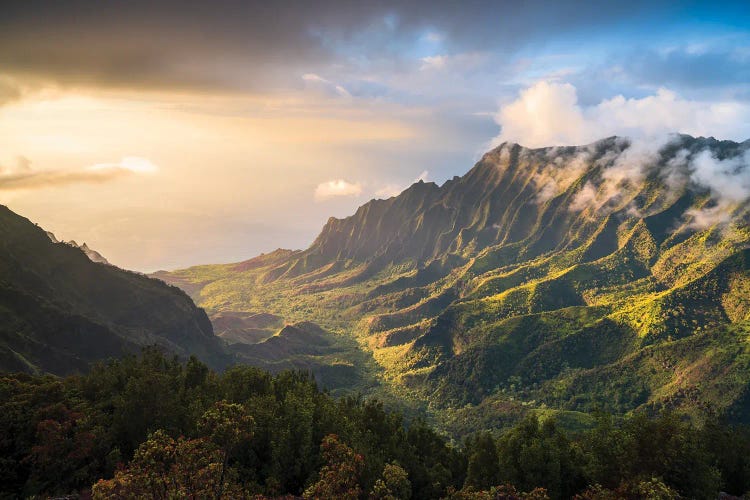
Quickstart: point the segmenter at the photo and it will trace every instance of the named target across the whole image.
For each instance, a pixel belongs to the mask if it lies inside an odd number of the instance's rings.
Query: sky
[[[344,217],[370,199],[391,197],[417,180],[441,182],[466,172],[490,148],[507,140],[531,147],[585,144],[610,135],[642,136],[678,132],[742,141],[750,139],[750,2],[677,2],[453,1],[371,2],[328,0],[315,2],[230,0],[198,1],[81,1],[31,0],[0,5],[0,202],[56,234],[57,238],[86,243],[119,266],[145,272],[201,264],[240,261],[275,248],[307,248],[329,216]]]

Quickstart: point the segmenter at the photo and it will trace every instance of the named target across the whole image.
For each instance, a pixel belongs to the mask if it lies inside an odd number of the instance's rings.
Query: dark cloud
[[[19,99],[26,93],[25,89],[17,82],[13,79],[6,77],[0,77],[0,106]]]
[[[211,1],[95,0],[31,0],[4,3],[0,17],[0,68],[12,74],[29,75],[51,79],[62,84],[142,87],[251,88],[292,84],[304,72],[314,71],[318,65],[403,56],[405,45],[432,29],[443,34],[446,50],[493,50],[510,52],[531,44],[542,44],[560,37],[578,34],[602,33],[635,22],[644,24],[666,22],[694,3],[658,1],[607,2],[594,8],[586,1],[428,1],[394,2],[326,0],[316,2],[224,0]],[[748,7],[722,6],[729,19],[747,20]]]

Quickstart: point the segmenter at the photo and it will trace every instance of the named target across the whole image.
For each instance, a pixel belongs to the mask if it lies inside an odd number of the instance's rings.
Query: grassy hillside
[[[158,276],[186,290],[215,319],[223,315],[271,313],[290,323],[309,321],[344,339],[356,339],[359,348],[348,361],[357,365],[356,356],[372,356],[380,388],[429,408],[447,427],[466,428],[493,414],[519,416],[529,412],[561,413],[574,420],[600,406],[619,413],[670,406],[698,417],[710,411],[750,423],[747,345],[750,237],[747,200],[728,200],[695,179],[696,159],[708,157],[739,170],[750,144],[677,136],[657,150],[645,151],[625,139],[611,138],[583,147],[529,149],[507,143],[486,154],[466,175],[439,185],[419,182],[392,199],[369,201],[348,219],[330,219],[312,246],[304,251],[281,250],[237,264],[195,267]]]

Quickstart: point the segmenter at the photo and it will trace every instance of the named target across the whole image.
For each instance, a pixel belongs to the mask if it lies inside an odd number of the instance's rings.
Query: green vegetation
[[[565,432],[554,417],[529,415],[504,433],[479,432],[454,445],[420,420],[406,421],[376,401],[350,397],[336,399],[320,389],[307,373],[286,371],[274,376],[257,368],[239,365],[219,375],[193,357],[184,364],[149,348],[138,358],[132,356],[96,366],[88,375],[63,378],[8,373],[0,378],[0,498],[94,494],[92,498],[270,498],[293,494],[316,499],[538,499],[715,498],[719,490],[739,495],[750,490],[750,430],[710,419],[699,427],[669,412],[652,418],[641,412],[623,419],[597,412],[585,430]]]

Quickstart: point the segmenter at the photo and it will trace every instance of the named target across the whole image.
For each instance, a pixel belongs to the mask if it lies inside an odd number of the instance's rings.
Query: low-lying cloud
[[[719,159],[709,151],[702,151],[694,157],[690,163],[691,171],[691,180],[699,185],[707,188],[710,192],[710,199],[712,203],[699,209],[690,210],[689,214],[693,219],[690,225],[700,229],[710,227],[717,224],[724,224],[730,221],[733,212],[738,208],[746,204],[750,198],[750,148],[741,155],[723,159]]]
[[[631,216],[640,217],[648,215],[636,197],[642,190],[647,179],[659,179],[663,185],[661,202],[654,206],[666,206],[672,203],[687,190],[691,190],[700,199],[705,196],[704,202],[687,212],[685,222],[690,227],[700,230],[716,226],[724,227],[750,208],[750,144],[732,145],[709,142],[697,150],[694,143],[684,143],[685,139],[676,135],[631,139],[620,138],[607,144],[605,149],[596,151],[601,143],[595,143],[575,149],[553,148],[546,150],[543,165],[534,175],[533,179],[538,189],[536,201],[542,203],[564,192],[585,175],[588,179],[578,187],[567,208],[574,212],[626,209]],[[595,176],[590,175],[593,169],[599,169]]]
[[[750,105],[739,101],[709,102],[686,100],[667,89],[659,89],[655,94],[641,98],[626,98],[620,95],[604,100],[594,106],[583,106],[578,103],[577,90],[572,84],[542,81],[520,92],[516,100],[500,108],[495,118],[501,129],[500,134],[492,141],[496,145],[506,141],[518,143],[528,147],[538,147],[587,144],[601,138],[615,135],[635,138],[653,137],[670,133],[684,133],[696,136],[714,136],[727,139],[744,140],[750,137]]]

